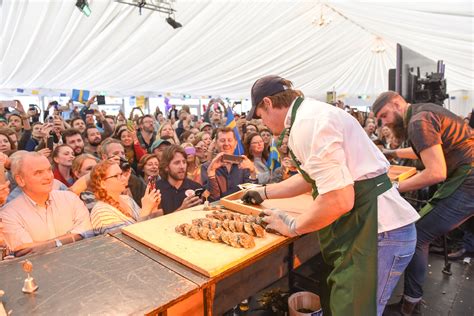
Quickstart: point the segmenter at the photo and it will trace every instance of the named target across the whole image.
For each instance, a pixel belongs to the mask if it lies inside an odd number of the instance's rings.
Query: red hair
[[[97,200],[104,202],[118,209],[120,212],[129,217],[133,217],[128,210],[125,210],[121,207],[119,202],[112,198],[102,186],[102,184],[105,180],[107,176],[107,170],[112,166],[117,164],[108,160],[104,160],[96,165],[92,170],[90,175],[91,181],[91,187],[94,194]]]

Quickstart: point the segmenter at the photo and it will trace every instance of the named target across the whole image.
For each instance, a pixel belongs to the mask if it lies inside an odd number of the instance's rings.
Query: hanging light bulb
[[[314,25],[319,27],[323,27],[329,25],[332,21],[332,19],[327,17],[324,17],[323,12],[323,6],[321,3],[320,11],[320,15],[319,19],[315,19],[312,23]]]
[[[372,46],[371,51],[376,54],[384,53],[386,49],[384,44],[382,38],[378,37],[375,37],[374,43]]]

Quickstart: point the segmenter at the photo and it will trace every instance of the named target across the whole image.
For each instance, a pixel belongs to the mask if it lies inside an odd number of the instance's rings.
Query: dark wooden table
[[[287,274],[293,267],[305,262],[319,252],[318,242],[314,233],[295,239],[289,239],[284,243],[214,278],[209,278],[167,257],[123,234],[119,233],[112,236],[100,236],[54,249],[48,252],[0,262],[0,288],[7,294],[1,299],[7,311],[12,310],[14,315],[80,315],[86,314],[105,315],[139,314],[166,315],[220,315],[248,297],[267,287]],[[21,262],[28,258],[34,266],[32,275],[40,287],[34,294],[24,294],[21,290],[26,274],[22,271]]]
[[[5,291],[5,296],[1,299],[7,312],[12,309],[12,315],[83,315],[88,314],[101,315],[146,314],[150,313],[157,314],[199,290],[199,286],[193,282],[167,268],[115,238],[110,236],[100,236],[58,248],[45,253],[0,262],[0,289]],[[21,263],[26,258],[33,263],[32,275],[40,287],[34,294],[25,294],[21,291],[26,274],[22,271]]]
[[[274,248],[269,249],[260,255],[249,260],[213,278],[209,278],[159,253],[147,246],[119,232],[115,237],[173,271],[185,277],[200,287],[201,302],[204,315],[220,315],[250,296],[264,289],[288,274],[288,272],[304,263],[320,252],[318,239],[316,233],[308,234],[298,238],[290,239]]]

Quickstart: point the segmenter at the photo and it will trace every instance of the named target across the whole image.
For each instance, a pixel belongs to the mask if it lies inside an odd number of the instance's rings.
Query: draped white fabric
[[[471,1],[417,2],[380,2],[330,1],[324,2],[292,0],[286,1],[192,1],[176,0],[176,20],[184,25],[181,29],[173,29],[165,22],[166,14],[145,10],[140,16],[137,8],[107,0],[89,0],[92,14],[88,19],[75,6],[75,0],[1,0],[0,90],[17,88],[69,90],[75,88],[129,95],[140,93],[172,93],[198,96],[219,95],[232,98],[249,98],[251,84],[259,77],[268,74],[280,74],[290,79],[308,95],[320,95],[334,88],[339,94],[356,95],[375,95],[387,89],[388,69],[395,66],[395,46],[397,42],[435,60],[441,59],[445,61],[448,90],[472,89],[474,84],[473,41],[473,9]],[[332,22],[322,28],[313,22],[319,20],[321,9],[325,18]],[[374,45],[382,45],[386,50],[381,53],[373,52]]]

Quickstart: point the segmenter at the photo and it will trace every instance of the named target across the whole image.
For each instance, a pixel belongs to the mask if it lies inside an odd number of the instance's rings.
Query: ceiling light
[[[385,45],[381,37],[375,37],[375,40],[373,45],[372,46],[371,51],[376,54],[384,53],[386,49],[385,46]]]
[[[138,7],[141,14],[141,12],[142,8],[150,10],[168,14],[169,15],[175,12],[175,11],[172,7],[171,1],[169,0],[115,0],[115,2],[121,3],[133,6]]]
[[[166,20],[168,24],[174,28],[175,29],[182,27],[182,24],[178,22],[173,18],[170,15]]]
[[[76,6],[82,13],[88,17],[91,15],[91,10],[87,1],[88,0],[77,0],[76,5]]]
[[[313,22],[313,25],[317,26],[322,27],[329,25],[332,21],[332,19],[330,18],[324,17],[323,12],[323,5],[321,5],[320,15],[319,19],[315,19]]]

